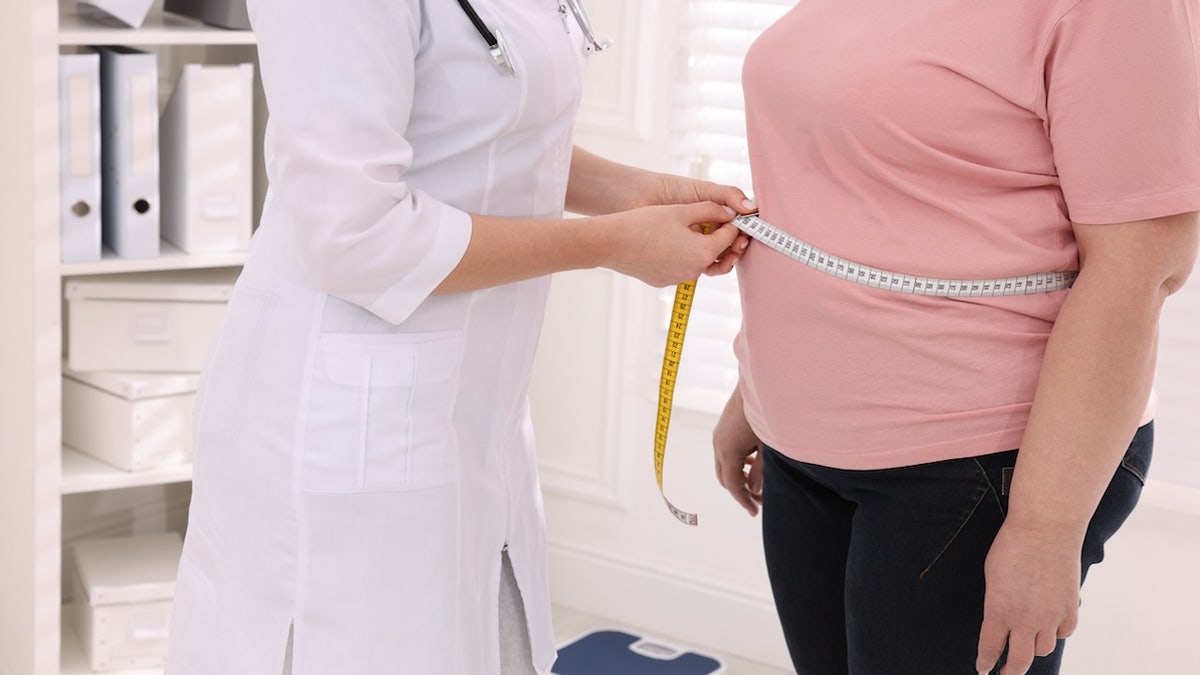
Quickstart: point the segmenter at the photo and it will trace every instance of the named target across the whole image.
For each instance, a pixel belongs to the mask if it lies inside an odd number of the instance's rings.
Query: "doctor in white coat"
[[[259,228],[204,374],[198,402],[193,502],[177,587],[167,671],[170,675],[280,675],[287,666],[298,675],[492,675],[503,672],[548,673],[556,655],[550,621],[543,521],[526,392],[551,271],[606,266],[658,286],[729,270],[746,241],[728,224],[705,236],[697,228],[754,209],[739,190],[616,165],[571,145],[587,42],[568,0],[474,0],[479,22],[500,40],[497,61],[462,5],[454,0],[249,0],[270,118],[264,150],[270,187]],[[564,205],[581,214],[605,214],[563,220]]]

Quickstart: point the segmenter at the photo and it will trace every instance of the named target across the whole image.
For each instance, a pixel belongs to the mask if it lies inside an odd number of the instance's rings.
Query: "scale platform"
[[[558,657],[551,675],[720,675],[725,672],[723,663],[715,658],[659,641],[616,630],[598,630],[586,634],[563,646],[558,650]]]

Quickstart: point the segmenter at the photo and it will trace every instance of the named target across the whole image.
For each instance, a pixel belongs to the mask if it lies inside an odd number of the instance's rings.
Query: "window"
[[[670,128],[673,169],[678,173],[739,186],[749,194],[752,186],[746,145],[741,72],[744,55],[756,36],[796,4],[794,0],[689,0],[682,40],[682,54],[686,64],[686,77],[677,94]],[[686,365],[681,368],[676,386],[675,403],[677,407],[718,414],[737,381],[737,372],[731,346],[740,324],[740,306],[735,274],[722,277],[703,277],[698,284],[682,359]],[[662,315],[666,318],[673,303],[673,289],[668,289],[662,297],[664,305]]]

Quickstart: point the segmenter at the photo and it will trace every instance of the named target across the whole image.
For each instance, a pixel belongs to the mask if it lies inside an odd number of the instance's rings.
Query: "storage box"
[[[124,470],[135,471],[190,462],[193,448],[193,413],[199,376],[193,373],[169,374],[114,372],[79,373],[65,368],[62,383],[62,431],[64,444]]]
[[[133,537],[82,540],[70,547],[74,566],[72,611],[76,629],[91,668],[96,671],[139,668],[160,668],[164,665],[176,574],[183,544],[177,533],[168,533]]]
[[[597,630],[582,636],[559,649],[552,675],[612,675],[618,673],[622,675],[718,675],[724,672],[724,665],[717,659],[659,641],[616,630]]]
[[[209,24],[229,29],[246,30],[251,29],[245,0],[165,0],[164,9],[169,12],[177,13],[198,19]]]
[[[75,371],[195,372],[200,370],[222,318],[237,275],[236,268],[169,272],[87,276],[71,278],[66,282],[68,366]]]
[[[144,22],[154,2],[153,0],[81,0],[78,5],[80,15],[106,25],[135,28],[140,28]]]

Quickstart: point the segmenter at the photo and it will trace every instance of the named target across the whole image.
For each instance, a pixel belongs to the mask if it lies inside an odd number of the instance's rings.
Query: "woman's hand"
[[[976,668],[979,673],[990,673],[1008,644],[1008,655],[999,675],[1025,675],[1034,657],[1048,655],[1056,648],[1057,640],[1071,635],[1077,626],[1081,583],[1081,541],[1053,529],[1039,529],[1007,521],[998,532],[985,563],[986,593]]]
[[[740,392],[735,390],[728,401],[713,431],[714,456],[718,481],[751,516],[757,515],[762,499],[762,445],[745,418]]]

